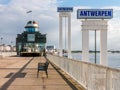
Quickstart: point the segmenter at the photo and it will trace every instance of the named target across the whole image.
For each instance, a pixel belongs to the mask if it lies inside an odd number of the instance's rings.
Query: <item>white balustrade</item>
[[[85,88],[87,89],[85,90],[120,90],[120,71],[119,69],[115,69],[108,67],[100,65],[93,64],[88,62],[86,62],[70,59],[63,57],[55,56],[51,55],[47,55],[47,57],[50,61],[56,65],[69,75],[75,80],[79,83]]]

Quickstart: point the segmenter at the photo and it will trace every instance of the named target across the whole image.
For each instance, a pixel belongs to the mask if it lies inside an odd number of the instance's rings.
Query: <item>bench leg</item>
[[[46,73],[47,78],[48,78],[48,74],[47,70],[45,71]]]
[[[37,72],[37,79],[39,75],[39,69]]]

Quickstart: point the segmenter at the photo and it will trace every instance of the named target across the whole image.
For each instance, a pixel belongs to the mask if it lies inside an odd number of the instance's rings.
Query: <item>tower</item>
[[[33,21],[28,21],[25,27],[25,31],[21,34],[18,34],[16,40],[16,45],[17,55],[23,56],[30,55],[41,55],[45,50],[46,38],[46,34],[41,34],[39,30],[39,26],[37,22]]]

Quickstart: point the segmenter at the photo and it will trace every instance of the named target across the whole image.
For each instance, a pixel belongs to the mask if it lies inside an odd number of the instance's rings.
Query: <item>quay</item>
[[[49,54],[47,54],[47,57],[23,57],[11,56],[7,57],[7,56],[0,58],[0,90],[119,90],[120,88],[120,70],[101,65],[95,64],[89,62],[85,62],[67,58],[66,57],[62,57]],[[44,71],[40,71],[39,73],[39,77],[37,79],[37,73],[38,63],[41,62],[46,62],[46,60],[49,60],[50,63],[48,67],[48,79],[45,72]]]
[[[48,79],[44,71],[40,71],[39,73],[39,77],[37,79],[37,68],[38,62],[45,62],[46,60],[46,58],[42,57],[5,57],[1,59],[0,60],[0,90],[83,90],[74,82],[76,81],[71,81],[73,80],[64,73],[61,73],[60,69],[56,68],[53,65],[49,64],[48,71]]]

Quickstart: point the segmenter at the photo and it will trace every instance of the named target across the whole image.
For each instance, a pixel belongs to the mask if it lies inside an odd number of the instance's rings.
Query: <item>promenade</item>
[[[79,90],[77,89],[67,81],[53,68],[51,64],[49,65],[48,70],[48,79],[46,76],[45,72],[40,71],[39,73],[39,77],[37,79],[37,66],[38,62],[44,62],[47,60],[43,57],[5,57],[0,59],[0,90]]]

